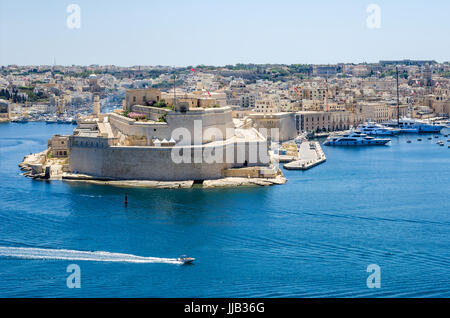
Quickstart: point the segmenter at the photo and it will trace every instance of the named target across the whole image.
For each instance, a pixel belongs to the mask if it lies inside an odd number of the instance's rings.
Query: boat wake
[[[84,261],[107,262],[139,263],[155,263],[178,264],[183,264],[177,258],[168,258],[146,257],[129,254],[115,253],[100,251],[83,251],[59,249],[26,248],[12,247],[4,247],[0,246],[0,258],[38,259],[47,260],[73,260]]]

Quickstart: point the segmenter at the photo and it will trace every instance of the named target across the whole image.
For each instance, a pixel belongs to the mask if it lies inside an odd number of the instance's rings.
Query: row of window
[[[314,127],[305,127],[302,125],[301,129],[297,129],[300,131],[306,131],[304,130],[310,131],[315,130],[313,131],[320,132],[329,132],[339,130],[345,130],[350,129],[350,125],[339,125],[331,127]]]
[[[99,142],[85,141],[74,141],[72,142],[73,146],[87,147],[104,148],[105,148],[105,146],[103,142]]]
[[[321,118],[316,117],[312,117],[311,120],[311,121],[315,121],[315,118],[316,118],[318,122],[320,119]],[[305,117],[305,121],[307,122],[309,121],[309,117]],[[324,117],[323,115],[322,120],[325,121],[325,116]],[[330,116],[328,116],[328,120],[330,120]]]

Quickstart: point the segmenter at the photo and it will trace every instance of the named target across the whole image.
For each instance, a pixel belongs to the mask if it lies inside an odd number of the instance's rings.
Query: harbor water
[[[450,150],[445,136],[428,140],[428,136],[408,135],[393,137],[388,146],[368,147],[322,147],[328,161],[307,171],[283,171],[289,182],[281,186],[222,189],[205,189],[197,188],[177,190],[135,189],[53,181],[37,181],[21,176],[18,165],[26,154],[43,151],[52,134],[69,134],[75,126],[31,122],[26,124],[10,123],[0,125],[0,297],[450,297]],[[381,288],[367,288],[367,266],[377,264],[381,271]],[[80,267],[81,288],[68,288],[66,281],[70,274],[66,270],[71,263]],[[197,258],[194,265],[181,265],[175,259],[183,254]],[[435,143],[439,140],[444,141],[444,148]],[[123,205],[126,192],[129,205]]]

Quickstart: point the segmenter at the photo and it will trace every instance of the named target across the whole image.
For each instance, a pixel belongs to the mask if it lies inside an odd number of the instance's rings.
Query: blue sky
[[[55,57],[57,64],[67,65],[112,64],[125,66],[136,65],[220,65],[240,63],[303,63],[376,62],[382,59],[434,59],[438,61],[450,61],[450,1],[446,0],[391,0],[387,1],[371,0],[310,1],[290,0],[267,1],[263,0],[218,1],[212,0],[165,0],[158,1],[146,0],[89,0],[39,0],[0,0],[0,65],[17,64],[21,65],[52,64]],[[378,4],[381,9],[381,29],[368,29],[366,7],[372,3]],[[66,24],[68,4],[79,4],[81,11],[81,29],[69,29]]]

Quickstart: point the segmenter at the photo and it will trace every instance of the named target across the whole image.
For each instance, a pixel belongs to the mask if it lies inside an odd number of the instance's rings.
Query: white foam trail
[[[73,260],[86,261],[109,262],[141,263],[156,263],[179,264],[183,264],[175,258],[168,258],[146,257],[129,254],[115,253],[100,251],[96,251],[92,252],[88,251],[83,251],[59,249],[24,248],[14,247],[0,247],[0,257],[31,259],[58,260]]]

